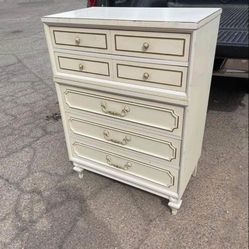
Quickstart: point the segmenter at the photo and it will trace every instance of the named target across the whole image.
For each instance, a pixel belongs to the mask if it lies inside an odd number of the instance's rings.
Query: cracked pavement
[[[82,1],[76,0],[0,0],[0,158],[0,249],[188,249],[246,249],[248,244],[248,141],[248,94],[246,90],[247,84],[243,80],[217,78],[213,79],[202,155],[199,163],[197,176],[191,180],[183,197],[183,205],[177,216],[172,216],[167,206],[167,200],[89,172],[85,172],[83,181],[72,170],[72,166],[68,159],[61,120],[58,120],[59,109],[51,72],[46,42],[40,17],[52,13],[56,13],[82,7]]]

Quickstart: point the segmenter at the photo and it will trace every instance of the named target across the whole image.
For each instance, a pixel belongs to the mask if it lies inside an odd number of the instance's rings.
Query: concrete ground
[[[236,79],[217,79],[213,80],[202,155],[197,177],[192,179],[183,197],[183,205],[177,216],[171,216],[166,200],[142,191],[89,172],[85,173],[84,180],[80,180],[68,160],[61,120],[56,117],[59,110],[51,73],[49,59],[40,17],[46,14],[69,10],[81,7],[83,2],[76,0],[14,0],[0,0],[0,249],[157,249],[247,249],[248,213],[248,165],[248,132],[247,127],[248,95],[246,91],[247,83]]]

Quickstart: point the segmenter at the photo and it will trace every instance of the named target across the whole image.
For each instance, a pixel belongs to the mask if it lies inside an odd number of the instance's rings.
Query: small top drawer
[[[181,61],[188,61],[189,50],[190,36],[189,34],[163,33],[146,32],[124,31],[114,31],[112,33],[115,51],[116,54],[120,54],[134,56],[154,58],[161,59]]]
[[[53,42],[54,47],[70,49],[77,50],[86,51],[90,51],[107,52],[108,50],[108,31],[103,30],[87,29],[76,28],[56,27],[51,27],[50,31],[51,30]]]

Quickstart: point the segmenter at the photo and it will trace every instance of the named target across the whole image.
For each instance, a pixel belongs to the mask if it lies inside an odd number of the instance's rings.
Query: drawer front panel
[[[83,92],[76,88],[65,88],[61,90],[63,91],[62,95],[64,95],[64,101],[66,105],[66,108],[96,113],[107,116],[117,119],[121,119],[133,122],[151,127],[162,129],[168,131],[173,134],[180,136],[181,135],[183,114],[183,108],[164,104],[165,108],[149,105],[144,105],[135,102],[125,101],[121,99],[110,97],[91,94]],[[128,98],[132,101],[135,99]]]
[[[179,162],[180,150],[180,141],[170,138],[166,141],[159,140],[143,135],[117,129],[101,124],[99,124],[88,121],[69,115],[67,119],[68,126],[71,130],[73,134],[81,135],[100,140],[107,142],[111,144],[116,145],[133,150],[151,155],[160,158],[167,160],[171,164],[178,166]],[[164,165],[161,166],[164,168]]]
[[[147,32],[123,31],[113,31],[112,35],[114,43],[115,52],[119,54],[127,54],[135,56],[144,57],[157,58],[182,61],[187,61],[189,52],[190,40],[190,34],[161,33]]]
[[[72,143],[72,152],[73,156],[78,158],[91,160],[100,163],[105,167],[111,167],[113,168],[129,174],[135,175],[160,184],[168,188],[173,191],[177,191],[177,186],[178,170],[173,169],[161,170],[142,163],[136,161],[132,159],[123,157],[103,150],[95,147],[93,147],[76,141]]]
[[[71,55],[66,54],[56,53],[57,68],[58,72],[80,75],[80,76],[104,78],[110,78],[110,61],[92,57],[79,56]]]
[[[104,52],[108,51],[108,31],[103,30],[89,29],[74,28],[60,27],[51,27],[52,36],[53,40],[53,45],[56,47],[76,50],[89,51],[95,51]]]
[[[150,86],[179,91],[185,91],[186,86],[186,82],[187,68],[170,66],[166,66],[151,64],[146,64],[127,62],[115,61],[116,67],[116,80],[121,81],[128,82],[133,84],[137,82],[137,84],[145,86]]]

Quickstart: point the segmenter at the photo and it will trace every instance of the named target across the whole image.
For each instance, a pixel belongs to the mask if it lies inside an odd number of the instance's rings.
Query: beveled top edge
[[[50,15],[43,17],[42,20],[45,23],[60,23],[81,24],[85,25],[89,24],[96,25],[129,26],[133,27],[136,26],[156,27],[171,28],[175,28],[181,25],[185,28],[196,29],[215,17],[221,13],[221,8],[128,8],[106,7],[95,7],[89,8],[79,9],[67,12]]]

